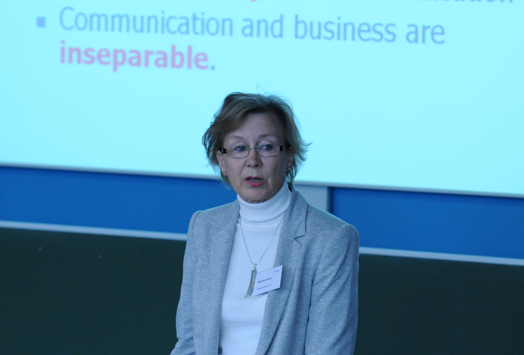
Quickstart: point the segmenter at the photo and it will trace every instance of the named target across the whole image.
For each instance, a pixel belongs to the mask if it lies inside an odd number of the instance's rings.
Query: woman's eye
[[[260,145],[259,149],[265,151],[272,151],[274,149],[274,145],[272,144],[265,144],[261,146]]]
[[[246,151],[247,147],[242,145],[237,145],[239,146],[236,146],[232,149],[237,152],[242,152]]]

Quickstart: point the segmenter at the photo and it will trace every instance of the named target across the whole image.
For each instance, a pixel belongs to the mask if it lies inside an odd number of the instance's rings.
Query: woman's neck
[[[237,199],[240,205],[240,216],[243,225],[249,225],[254,227],[259,226],[268,226],[279,223],[289,204],[291,197],[291,193],[285,180],[282,187],[275,196],[268,200],[260,203],[249,203],[245,201],[239,196],[237,194]]]

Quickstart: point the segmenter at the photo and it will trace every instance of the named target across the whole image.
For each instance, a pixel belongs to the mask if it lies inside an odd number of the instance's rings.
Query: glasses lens
[[[236,158],[241,158],[246,157],[249,153],[249,149],[247,146],[241,145],[237,145],[235,146],[231,146],[226,149],[226,153],[229,157]]]
[[[265,144],[258,147],[258,151],[260,155],[261,156],[265,157],[269,157],[274,156],[279,154],[279,146],[275,144]]]
[[[278,155],[280,152],[280,146],[275,144],[264,144],[255,148],[244,145],[240,145],[230,146],[226,148],[226,153],[228,157],[235,158],[244,158],[248,156],[251,149],[256,149],[259,155],[263,157],[270,157]]]

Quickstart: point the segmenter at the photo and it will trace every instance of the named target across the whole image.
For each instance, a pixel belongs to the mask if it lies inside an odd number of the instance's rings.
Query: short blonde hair
[[[216,170],[220,170],[219,164],[216,153],[224,148],[223,145],[226,135],[242,126],[249,114],[258,113],[264,113],[271,114],[280,124],[286,150],[292,148],[294,156],[293,164],[286,173],[287,180],[292,183],[301,165],[306,159],[306,155],[308,144],[303,139],[299,130],[297,121],[291,106],[287,101],[275,95],[252,94],[235,92],[228,95],[225,99],[221,107],[214,116],[214,120],[204,134],[202,138],[202,142],[206,150],[206,155],[211,166]],[[229,183],[227,176],[221,175],[224,180]]]

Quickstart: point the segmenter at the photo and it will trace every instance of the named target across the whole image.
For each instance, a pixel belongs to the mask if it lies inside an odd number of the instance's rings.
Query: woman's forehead
[[[251,139],[258,140],[268,138],[280,139],[282,136],[281,128],[279,123],[272,115],[264,113],[257,113],[248,115],[242,125],[237,129],[225,135],[225,140],[246,140]]]
[[[237,134],[233,133],[227,136],[225,140],[246,140],[252,138],[254,138],[258,140],[268,138],[273,138],[278,139],[279,135],[275,133],[271,133],[257,134],[259,135],[254,134],[242,135]]]

